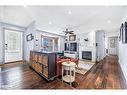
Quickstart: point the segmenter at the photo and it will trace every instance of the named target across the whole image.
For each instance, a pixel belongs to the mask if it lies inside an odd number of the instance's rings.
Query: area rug
[[[91,68],[94,64],[94,63],[87,61],[79,61],[78,67],[75,67],[75,71],[77,74],[81,74],[83,77],[84,73],[85,75],[87,71],[91,69]],[[76,88],[77,86],[78,88],[79,83],[75,80],[76,81],[72,82],[72,87]],[[62,81],[62,76],[57,77]],[[71,85],[69,83],[65,82],[66,83],[69,85]]]
[[[75,70],[76,73],[84,75],[88,70],[82,68],[76,67]]]
[[[84,75],[87,71],[91,69],[91,68],[94,64],[92,62],[86,61],[79,61],[78,67],[75,68],[75,71],[76,73]]]
[[[79,74],[84,75],[88,70],[82,68],[76,67],[75,70],[75,72]],[[71,83],[73,84],[71,86],[75,88],[78,87],[79,83],[75,81]],[[62,81],[62,76],[57,77]],[[66,82],[64,83],[67,83],[69,85],[71,84]]]
[[[86,70],[90,70],[91,68],[95,63],[88,61],[81,61],[80,59],[78,66],[80,68],[82,68]]]

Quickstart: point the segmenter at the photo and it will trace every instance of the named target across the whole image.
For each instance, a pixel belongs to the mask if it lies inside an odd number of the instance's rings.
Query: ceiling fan
[[[62,31],[66,34],[64,35],[71,34],[75,34],[73,32],[75,31],[69,31],[67,27],[65,31]]]

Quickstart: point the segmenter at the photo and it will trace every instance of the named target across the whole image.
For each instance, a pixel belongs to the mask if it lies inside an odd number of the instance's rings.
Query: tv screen
[[[70,43],[70,51],[77,51],[77,43]]]

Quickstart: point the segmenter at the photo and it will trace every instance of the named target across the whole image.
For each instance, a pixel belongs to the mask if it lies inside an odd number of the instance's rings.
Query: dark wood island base
[[[56,53],[43,52],[31,51],[30,54],[30,60],[29,64],[30,62],[30,66],[35,72],[36,70],[36,74],[37,73],[48,81],[53,80],[54,80],[54,79],[56,76],[56,60],[57,56]]]

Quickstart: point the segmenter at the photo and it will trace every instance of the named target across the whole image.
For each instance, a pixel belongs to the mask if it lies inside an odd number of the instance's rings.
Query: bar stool
[[[62,81],[64,81],[70,83],[71,86],[73,84],[71,83],[75,81],[75,69],[76,63],[72,62],[63,62],[62,65]],[[64,72],[65,70],[65,74]],[[73,72],[73,73],[72,74],[72,72]]]

